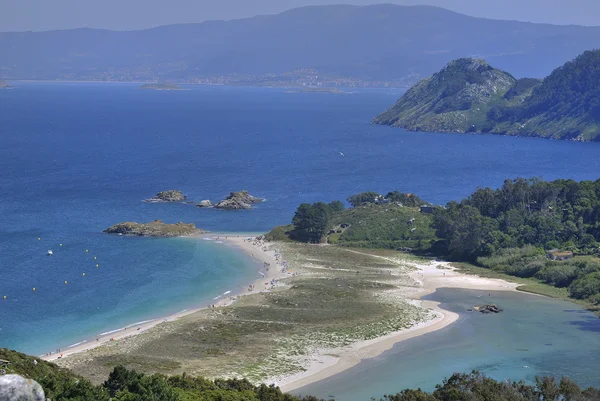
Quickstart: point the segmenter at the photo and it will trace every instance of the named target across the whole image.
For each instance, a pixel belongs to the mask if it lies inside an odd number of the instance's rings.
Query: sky
[[[382,3],[435,5],[466,14],[479,17],[559,24],[600,25],[600,0],[0,0],[0,31],[37,31],[85,27],[118,30],[134,30],[175,23],[201,22],[206,20],[243,18],[261,14],[275,14],[289,9],[307,5],[342,4],[364,5]]]

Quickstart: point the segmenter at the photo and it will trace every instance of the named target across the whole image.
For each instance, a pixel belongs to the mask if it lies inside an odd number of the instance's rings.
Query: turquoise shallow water
[[[323,381],[297,390],[298,394],[313,394],[320,397],[334,395],[336,400],[353,401],[364,400],[398,392],[405,388],[421,388],[430,391],[454,372],[467,372],[476,369],[498,380],[507,379],[533,381],[536,376],[568,376],[583,386],[600,386],[600,376],[597,363],[600,358],[600,319],[593,314],[566,302],[521,293],[472,291],[468,290],[440,289],[435,293],[425,298],[441,302],[441,308],[459,313],[460,317],[457,322],[438,331],[398,343],[390,350],[377,357],[363,361],[353,368]],[[504,312],[497,314],[482,314],[466,310],[480,303],[496,303],[504,308]]]
[[[348,198],[353,193],[370,190],[384,192],[395,189],[416,194],[438,204],[466,196],[478,186],[500,186],[505,178],[526,177],[593,179],[600,177],[600,145],[491,136],[413,133],[369,124],[372,117],[395,102],[401,91],[358,91],[352,94],[288,93],[280,89],[189,86],[187,91],[140,91],[135,84],[12,83],[15,89],[0,91],[0,322],[0,345],[32,353],[46,352],[125,325],[207,303],[216,296],[258,276],[256,264],[221,244],[189,239],[150,239],[111,237],[100,231],[119,221],[186,221],[212,231],[263,232],[276,225],[289,222],[298,203]],[[250,211],[231,212],[198,209],[191,205],[145,204],[141,200],[169,188],[182,189],[192,200],[220,200],[232,190],[245,189],[268,200]],[[56,252],[52,258],[44,255],[49,248]],[[450,359],[470,361],[451,353]],[[93,255],[100,266],[96,270]],[[566,308],[557,304],[557,312]]]

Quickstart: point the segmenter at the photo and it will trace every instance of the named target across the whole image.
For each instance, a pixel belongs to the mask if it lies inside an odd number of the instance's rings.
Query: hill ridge
[[[544,80],[528,79],[517,79],[508,73],[492,67],[486,61],[475,59],[460,59],[451,61],[437,73],[420,81],[406,92],[393,106],[373,119],[373,123],[398,127],[413,131],[490,133],[583,141],[600,141],[600,49],[585,52],[573,60],[556,69]]]
[[[404,86],[414,83],[418,77],[430,75],[451,60],[473,54],[481,55],[500,68],[512,71],[515,76],[541,77],[549,74],[553,67],[571,59],[586,49],[600,46],[600,27],[560,26],[475,18],[437,7],[380,4],[367,6],[316,6],[293,9],[279,14],[258,16],[234,20],[168,25],[137,31],[116,31],[84,28],[39,32],[16,32],[0,33],[0,79],[104,80],[113,81],[163,81],[224,84],[312,85],[327,77],[332,86],[359,86],[367,82],[385,86]],[[296,70],[311,70],[297,75]]]

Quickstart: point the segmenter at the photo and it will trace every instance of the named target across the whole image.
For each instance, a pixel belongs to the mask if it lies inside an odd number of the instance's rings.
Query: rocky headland
[[[181,191],[177,190],[169,190],[165,191],[158,192],[153,198],[145,199],[144,202],[151,203],[176,202],[182,202],[186,200],[186,196]]]
[[[397,127],[412,131],[474,133],[485,133],[520,136],[526,136],[577,141],[600,141],[600,89],[600,50],[587,51],[575,59],[556,69],[543,80],[528,78],[515,79],[511,74],[492,67],[482,59],[460,59],[452,61],[438,73],[419,82],[410,89],[389,109],[373,119],[373,123]]]
[[[237,192],[231,192],[229,196],[225,199],[221,201],[214,205],[215,208],[222,209],[230,210],[251,209],[254,204],[264,201],[264,199],[252,196],[245,190]]]
[[[192,223],[187,224],[182,222],[171,224],[164,223],[160,220],[156,220],[149,223],[123,222],[112,226],[103,231],[104,233],[114,234],[134,236],[157,237],[171,237],[205,233],[204,231],[198,228]]]

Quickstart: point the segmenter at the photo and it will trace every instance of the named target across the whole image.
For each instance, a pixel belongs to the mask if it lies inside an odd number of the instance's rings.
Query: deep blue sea
[[[35,354],[50,351],[125,325],[208,303],[212,298],[257,277],[259,267],[241,253],[216,242],[182,238],[160,239],[118,237],[102,234],[102,230],[116,222],[153,220],[194,222],[199,227],[216,232],[263,232],[275,225],[289,222],[298,203],[344,199],[355,192],[401,190],[439,204],[462,198],[480,186],[500,186],[505,178],[523,177],[600,179],[600,145],[510,137],[413,133],[369,124],[370,119],[396,101],[401,90],[363,90],[350,94],[312,93],[287,93],[282,89],[188,86],[186,91],[142,91],[134,84],[64,83],[14,83],[14,89],[0,91],[0,345]],[[221,211],[182,204],[148,204],[141,201],[164,189],[181,189],[192,200],[220,200],[231,191],[245,189],[268,200],[249,211]],[[564,329],[575,335],[583,329],[567,325]],[[568,308],[562,303],[556,313]],[[55,255],[45,256],[50,248]]]

